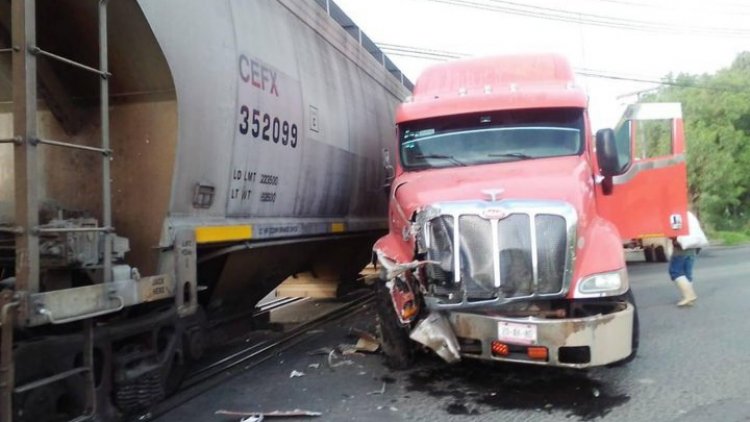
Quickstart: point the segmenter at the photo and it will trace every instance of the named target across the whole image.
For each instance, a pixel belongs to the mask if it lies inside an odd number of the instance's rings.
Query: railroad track
[[[320,316],[296,326],[285,333],[279,338],[254,344],[248,347],[193,371],[189,373],[177,392],[160,403],[148,414],[132,419],[138,421],[153,420],[235,376],[264,362],[276,354],[310,338],[304,334],[337,319],[363,311],[365,306],[374,300],[374,294],[369,292],[339,306]]]

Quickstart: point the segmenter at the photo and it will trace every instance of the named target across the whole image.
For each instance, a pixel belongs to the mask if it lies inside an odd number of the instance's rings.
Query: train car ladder
[[[99,232],[104,234],[103,268],[103,283],[110,284],[112,277],[112,225],[110,171],[111,153],[109,135],[109,82],[107,40],[107,0],[98,0],[99,24],[99,68],[92,67],[42,49],[36,44],[36,0],[12,0],[12,47],[1,49],[0,53],[11,53],[13,57],[13,94],[14,138],[0,139],[0,143],[14,143],[15,207],[16,227],[1,229],[16,234],[16,281],[13,301],[2,301],[0,357],[0,421],[12,422],[12,400],[14,394],[21,394],[81,374],[85,375],[87,400],[83,414],[72,421],[78,422],[92,419],[95,415],[96,392],[93,357],[94,343],[94,330],[91,318],[84,321],[84,345],[82,366],[16,387],[12,352],[13,326],[24,326],[30,312],[34,312],[27,297],[40,291],[39,235],[47,233],[88,232]],[[78,150],[100,154],[102,158],[102,227],[80,228],[47,228],[39,226],[39,179],[37,149],[40,145]],[[39,57],[60,62],[96,74],[100,79],[101,147],[92,147],[54,140],[40,139],[37,133],[37,61]]]

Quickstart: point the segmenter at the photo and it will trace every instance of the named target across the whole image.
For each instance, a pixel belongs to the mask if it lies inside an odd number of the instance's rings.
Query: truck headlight
[[[592,275],[583,279],[578,284],[576,297],[590,297],[613,296],[625,293],[629,287],[628,279],[626,270],[622,269],[614,272],[603,273]]]

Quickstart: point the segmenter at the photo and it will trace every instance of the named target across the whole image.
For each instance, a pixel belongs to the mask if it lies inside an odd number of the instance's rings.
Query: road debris
[[[386,390],[386,387],[387,383],[385,382],[383,382],[381,389],[373,391],[366,393],[369,395],[381,395],[385,394]]]
[[[290,378],[302,377],[305,376],[305,373],[300,371],[294,370],[292,370],[289,377]]]
[[[322,347],[308,352],[307,354],[310,356],[321,355],[328,355],[334,350],[328,347]]]
[[[318,417],[323,414],[319,412],[297,409],[289,411],[281,411],[277,410],[269,412],[244,412],[240,411],[218,410],[214,413],[217,415],[243,417],[242,421],[253,422],[259,422],[264,420],[264,418],[278,418],[301,417]]]
[[[308,365],[308,367],[314,369],[318,369],[320,366],[320,364],[318,363],[312,363]]]
[[[354,347],[357,351],[373,353],[377,351],[380,347],[380,343],[376,336],[368,332],[354,328],[350,330],[350,333],[357,336],[358,340]]]
[[[354,363],[353,361],[349,360],[341,360],[337,362],[334,362],[339,359],[336,355],[336,351],[332,349],[328,355],[328,366],[331,368],[336,368],[342,366],[349,365],[353,365]]]
[[[337,350],[343,355],[348,356],[352,355],[359,356],[363,356],[362,353],[374,353],[378,351],[380,347],[380,344],[377,338],[372,334],[365,331],[353,328],[349,330],[349,335],[357,337],[357,342],[354,344],[342,344],[337,347]]]
[[[352,344],[342,344],[337,347],[337,349],[342,355],[347,356],[358,356],[360,357],[365,356],[361,353],[360,353],[356,345]]]

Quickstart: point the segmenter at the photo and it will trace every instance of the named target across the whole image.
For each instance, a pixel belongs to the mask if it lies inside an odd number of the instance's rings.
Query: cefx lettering
[[[279,98],[279,92],[277,82],[277,72],[261,63],[255,60],[251,59],[244,55],[241,55],[239,59],[239,70],[241,79],[246,83],[250,83],[253,86]]]

